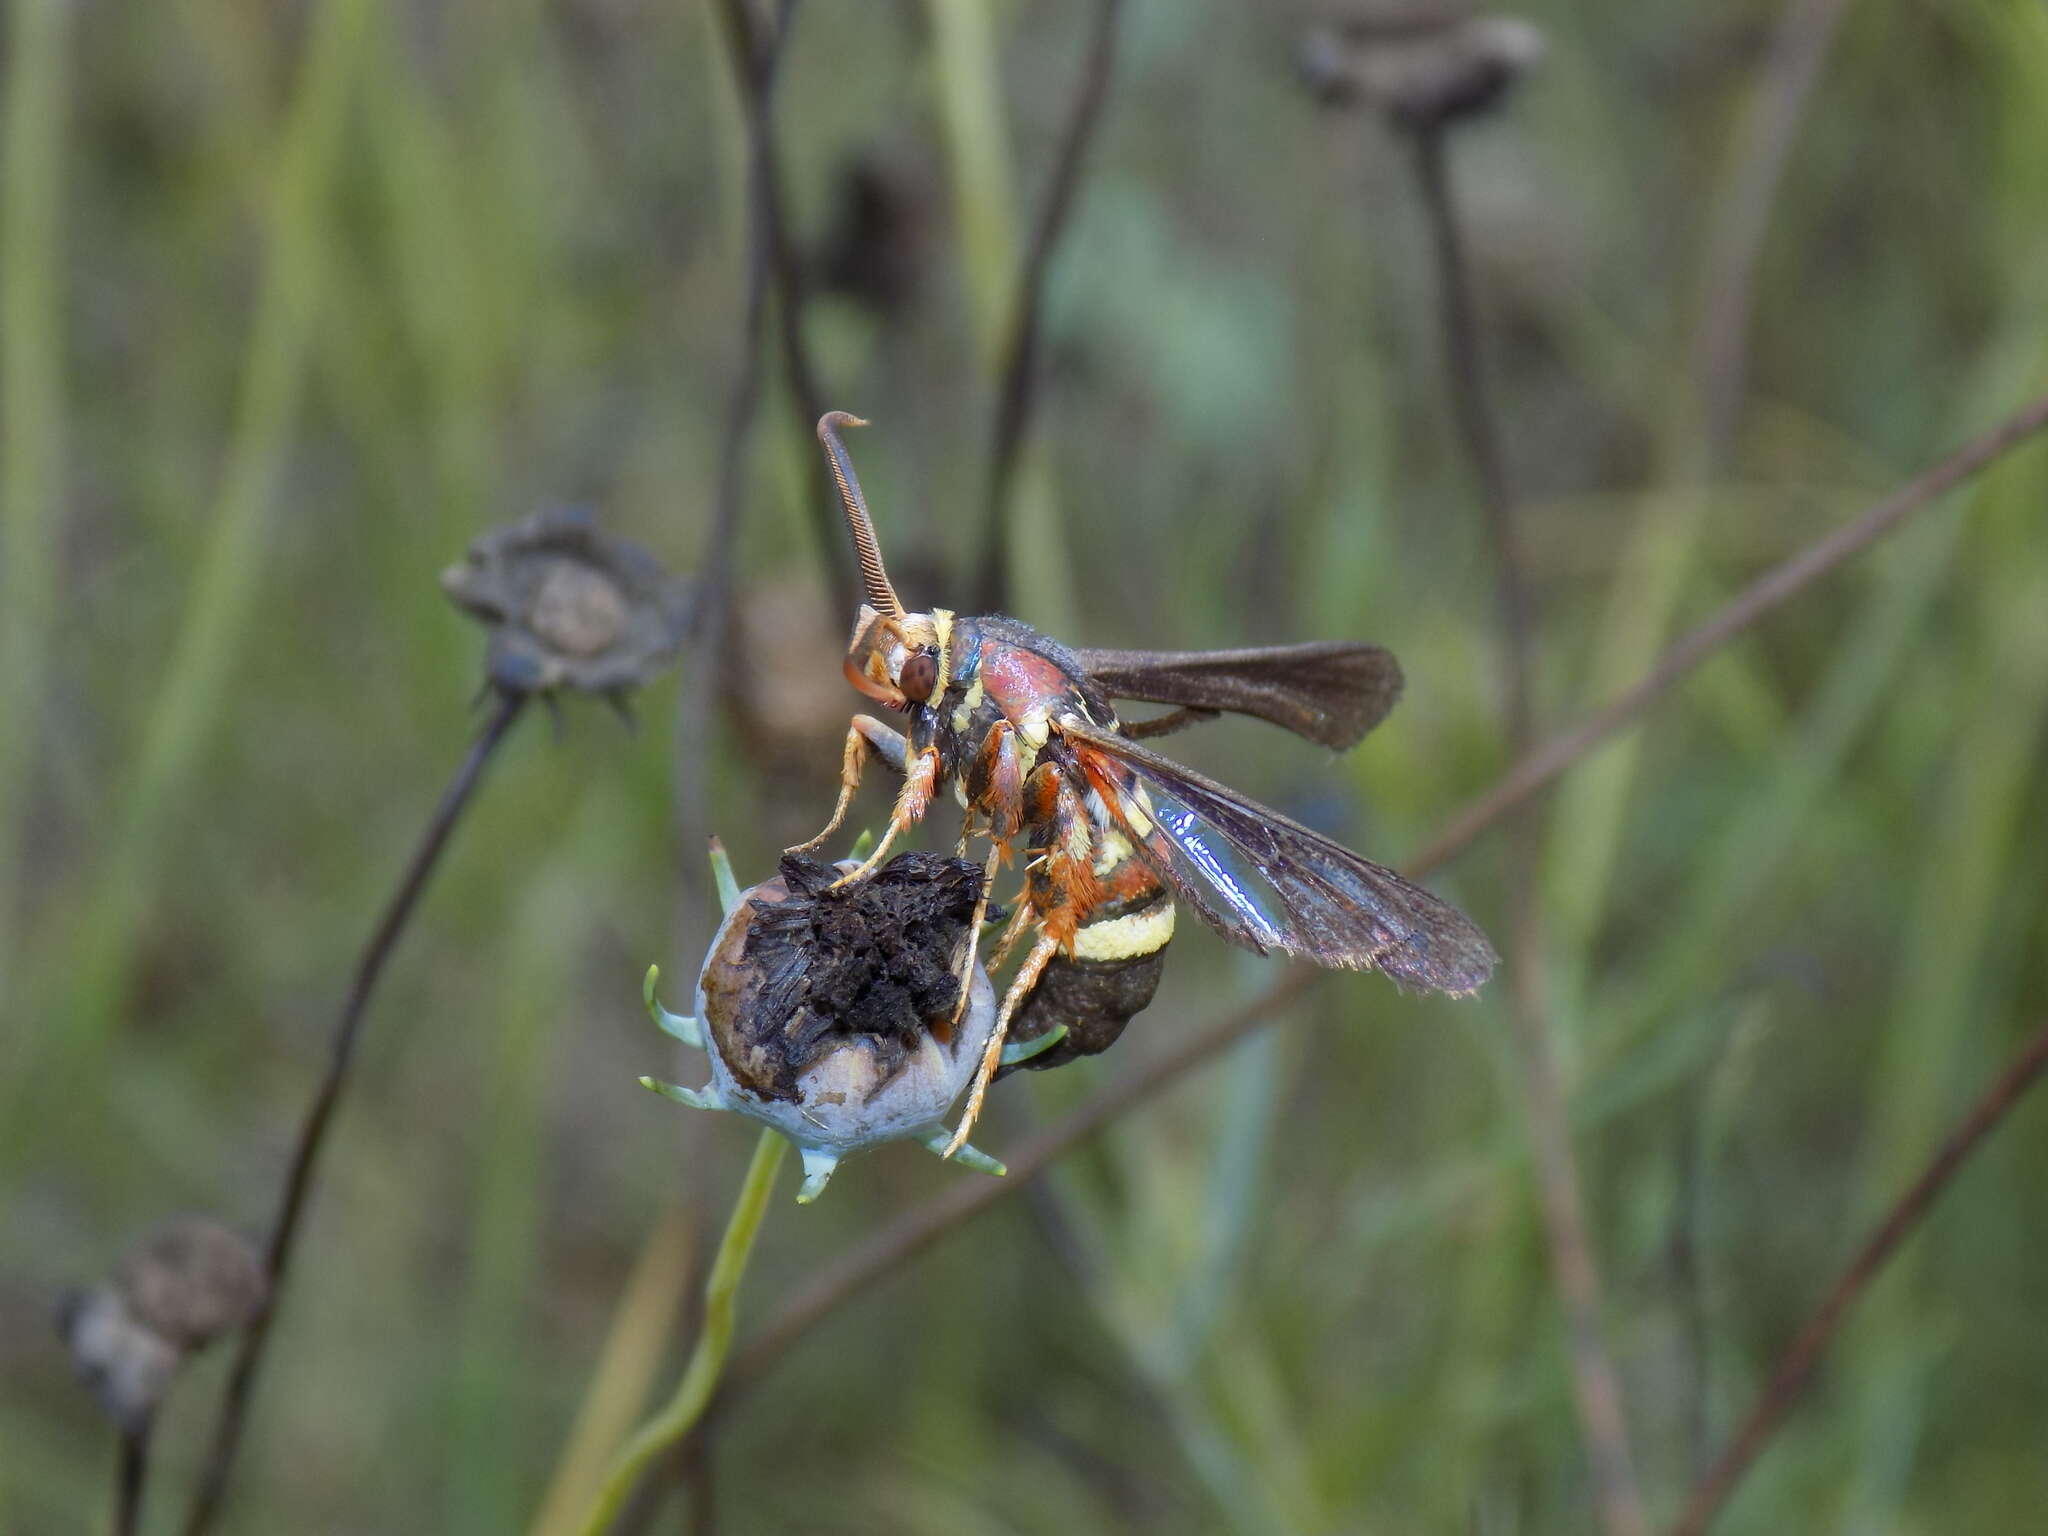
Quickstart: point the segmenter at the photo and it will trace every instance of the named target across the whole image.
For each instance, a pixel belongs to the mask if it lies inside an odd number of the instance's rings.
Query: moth
[[[1467,996],[1486,982],[1498,959],[1483,933],[1450,903],[1318,833],[1157,752],[1144,741],[1227,710],[1260,718],[1338,751],[1349,747],[1385,717],[1400,695],[1403,676],[1392,654],[1372,644],[1329,643],[1204,652],[1074,651],[1014,618],[908,610],[888,578],[859,481],[838,431],[866,422],[834,410],[816,428],[856,547],[864,591],[843,670],[867,699],[907,718],[902,731],[870,715],[854,716],[844,743],[839,800],[825,829],[793,852],[817,849],[841,826],[869,761],[878,759],[903,777],[885,834],[847,881],[866,879],[949,786],[965,811],[961,853],[978,837],[989,845],[973,933],[979,935],[998,868],[1023,849],[1023,886],[988,968],[997,971],[1027,939],[948,1151],[965,1144],[1019,1015],[1041,1033],[1066,1022],[1080,1049],[1149,1002],[1179,903],[1233,942],[1330,967],[1380,971],[1403,986]],[[1174,706],[1163,718],[1125,723],[1113,707],[1116,698]]]

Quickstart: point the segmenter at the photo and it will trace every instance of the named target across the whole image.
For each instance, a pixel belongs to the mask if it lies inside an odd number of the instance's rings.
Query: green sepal
[[[839,1154],[826,1149],[800,1145],[798,1149],[802,1160],[804,1176],[796,1197],[798,1204],[810,1204],[821,1195],[839,1163]]]
[[[1009,1066],[1032,1059],[1058,1044],[1068,1034],[1068,1025],[1060,1024],[1044,1034],[1028,1041],[1009,1041],[1001,1049],[1000,1060],[1003,1066]]]
[[[999,1177],[1007,1175],[1007,1168],[1003,1163],[969,1144],[963,1144],[950,1160],[965,1168]],[[942,1124],[918,1140],[920,1145],[944,1159],[951,1139],[951,1132]]]
[[[707,1085],[706,1089],[696,1090],[662,1082],[650,1076],[643,1076],[638,1079],[642,1086],[666,1098],[696,1109],[722,1111],[730,1107],[716,1087]]]
[[[655,993],[660,972],[658,965],[650,965],[643,986],[643,997],[650,1019],[664,1032],[686,1045],[700,1050],[707,1049],[703,1033],[697,1019],[671,1013],[662,1006]]]
[[[710,843],[709,855],[716,890],[723,914],[729,916],[739,903],[740,891],[730,861],[721,841],[714,837]]]

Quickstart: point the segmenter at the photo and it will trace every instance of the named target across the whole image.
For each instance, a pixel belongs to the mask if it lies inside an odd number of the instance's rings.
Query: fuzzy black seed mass
[[[955,956],[971,922],[982,876],[979,865],[915,851],[895,858],[869,878],[838,890],[830,889],[840,871],[797,854],[781,860],[781,882],[790,894],[782,901],[755,900],[742,954],[752,994],[742,1031],[758,1046],[771,1046],[769,1081],[755,1085],[778,1098],[795,1098],[798,1076],[826,1052],[842,1044],[859,1042],[875,1054],[885,1080],[895,1075],[927,1036],[950,1019],[959,995]]]

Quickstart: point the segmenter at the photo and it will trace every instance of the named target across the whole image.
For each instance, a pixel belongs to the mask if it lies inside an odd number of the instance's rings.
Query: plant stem
[[[66,431],[64,360],[63,197],[71,77],[70,30],[72,7],[66,0],[17,0],[8,23],[9,66],[0,193],[0,719],[10,723],[0,734],[0,870],[19,872],[24,803],[29,792],[59,598]],[[10,974],[15,924],[31,881],[18,878],[0,897],[0,994]]]
[[[490,759],[530,699],[525,693],[501,692],[492,713],[449,784],[361,956],[333,1035],[328,1067],[302,1123],[266,1254],[269,1301],[246,1331],[227,1385],[185,1528],[186,1536],[203,1536],[216,1517],[245,1422],[257,1371],[279,1306],[300,1223],[311,1193],[321,1151],[346,1083],[370,997]]]
[[[979,612],[1003,612],[1009,604],[1008,537],[1011,490],[1016,464],[1036,407],[1040,329],[1045,285],[1051,262],[1068,222],[1088,146],[1101,118],[1113,67],[1120,0],[1098,0],[1082,76],[1071,105],[1055,164],[1019,276],[1003,352],[994,422],[977,602]]]
[[[1709,618],[1666,649],[1640,679],[1575,726],[1549,738],[1517,761],[1493,787],[1467,805],[1416,860],[1433,867],[1462,849],[1520,803],[1550,784],[1603,740],[1624,727],[1737,636],[2021,444],[2048,426],[2048,396],[2037,399],[1865,511],[1763,574]]]
[[[1001,111],[1002,78],[990,0],[926,0],[936,106],[952,191],[961,266],[978,362],[992,368],[1000,357],[1016,243],[1014,217],[1018,204],[1012,188],[1012,161]]]
[[[1256,1028],[1274,1022],[1331,973],[1299,966],[1245,1003],[1183,1034],[1167,1049],[1114,1081],[1075,1111],[1005,1154],[1008,1176],[999,1180],[954,1181],[931,1199],[902,1214],[814,1274],[803,1288],[789,1296],[741,1351],[720,1398],[720,1408],[763,1375],[797,1339],[852,1296],[906,1263],[958,1226],[1031,1183],[1064,1154]]]
[[[117,1473],[114,1536],[134,1536],[141,1530],[141,1512],[147,1476],[153,1420],[145,1418],[139,1425],[123,1430],[120,1439]]]
[[[1531,613],[1523,560],[1496,420],[1487,395],[1474,314],[1470,269],[1450,187],[1445,128],[1440,125],[1418,130],[1414,142],[1415,175],[1436,256],[1442,331],[1453,406],[1479,491],[1496,560],[1496,588],[1503,647],[1506,716],[1512,750],[1525,750],[1533,730],[1530,681]]]
[[[691,1286],[698,1245],[688,1209],[677,1199],[664,1208],[630,1273],[580,1407],[528,1536],[565,1536],[574,1531],[583,1506],[600,1484],[614,1447],[624,1442],[639,1416],[680,1315],[673,1298]]]
[[[1673,1529],[1673,1536],[1700,1536],[1793,1408],[1851,1306],[1916,1228],[1962,1166],[2048,1068],[2048,1024],[2044,1024],[1959,1123],[1865,1241],[1782,1357],[1744,1424],[1697,1487]]]
[[[1789,0],[1733,135],[1730,162],[1710,200],[1711,210],[1700,239],[1699,301],[1690,331],[1691,389],[1681,389],[1657,435],[1651,481],[1667,489],[1646,499],[1634,525],[1623,534],[1614,575],[1586,668],[1592,694],[1607,694],[1621,685],[1639,656],[1662,644],[1673,629],[1708,526],[1709,488],[1725,476],[1745,396],[1756,272],[1780,190],[1846,0]],[[1603,754],[1562,794],[1549,819],[1549,842],[1571,854],[1547,873],[1545,919],[1573,958],[1592,953],[1606,912],[1640,760],[1638,743],[1623,740]],[[1574,975],[1569,986],[1582,991],[1584,978]]]
[[[786,379],[800,419],[803,462],[810,466],[812,489],[807,505],[828,581],[837,592],[855,591],[855,570],[835,512],[837,505],[822,455],[811,444],[811,428],[828,407],[803,330],[809,288],[790,230],[785,204],[779,140],[774,121],[773,90],[782,48],[795,20],[796,0],[778,0],[772,33],[757,23],[746,0],[714,0],[714,9],[747,126],[750,243],[757,231],[777,300],[778,335]]]
[[[788,254],[781,244],[778,173],[769,113],[777,68],[795,10],[786,4],[782,23],[764,39],[756,39],[748,10],[739,0],[722,0],[715,18],[724,34],[744,119],[745,175],[739,353],[726,400],[714,503],[692,618],[693,642],[682,669],[675,739],[677,825],[683,866],[692,865],[709,829],[707,746],[712,737],[713,703],[726,676],[726,652],[733,606],[734,552],[747,490],[748,455],[760,403],[769,290]],[[829,500],[816,502],[827,518],[821,549],[842,552],[843,538],[831,520]],[[701,914],[685,901],[684,919],[693,923]]]
[[[647,1422],[619,1452],[581,1529],[584,1536],[601,1536],[621,1511],[649,1463],[676,1444],[698,1423],[713,1395],[729,1353],[735,1326],[736,1298],[788,1144],[775,1130],[762,1130],[707,1281],[703,1327],[673,1398],[663,1410]]]
[[[1694,342],[1701,414],[1699,451],[1706,474],[1718,470],[1733,439],[1748,374],[1748,353],[1756,274],[1779,188],[1838,30],[1853,0],[1789,0],[1764,59],[1759,83],[1739,129],[1742,148],[1710,223],[1702,267],[1701,300]]]
[[[1542,849],[1541,806],[1529,802],[1507,817],[1508,965],[1509,1006],[1548,1253],[1564,1315],[1567,1352],[1600,1524],[1614,1536],[1641,1536],[1649,1527],[1633,1465],[1620,1382],[1601,1331],[1602,1283],[1588,1227],[1581,1179],[1571,1138],[1565,1092],[1557,1067],[1545,978],[1547,944],[1537,885]],[[1486,392],[1470,273],[1449,180],[1446,127],[1440,122],[1419,129],[1414,140],[1416,179],[1435,249],[1442,329],[1453,404],[1477,484],[1496,560],[1505,730],[1511,754],[1526,753],[1535,734],[1531,676],[1532,620],[1520,541],[1497,423]]]

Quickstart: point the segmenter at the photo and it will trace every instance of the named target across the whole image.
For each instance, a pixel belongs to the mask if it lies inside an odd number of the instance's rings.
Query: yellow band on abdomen
[[[1085,925],[1074,936],[1074,957],[1079,960],[1107,961],[1128,959],[1157,952],[1170,940],[1174,932],[1175,908],[1171,901],[1161,901],[1157,905],[1107,921]]]

